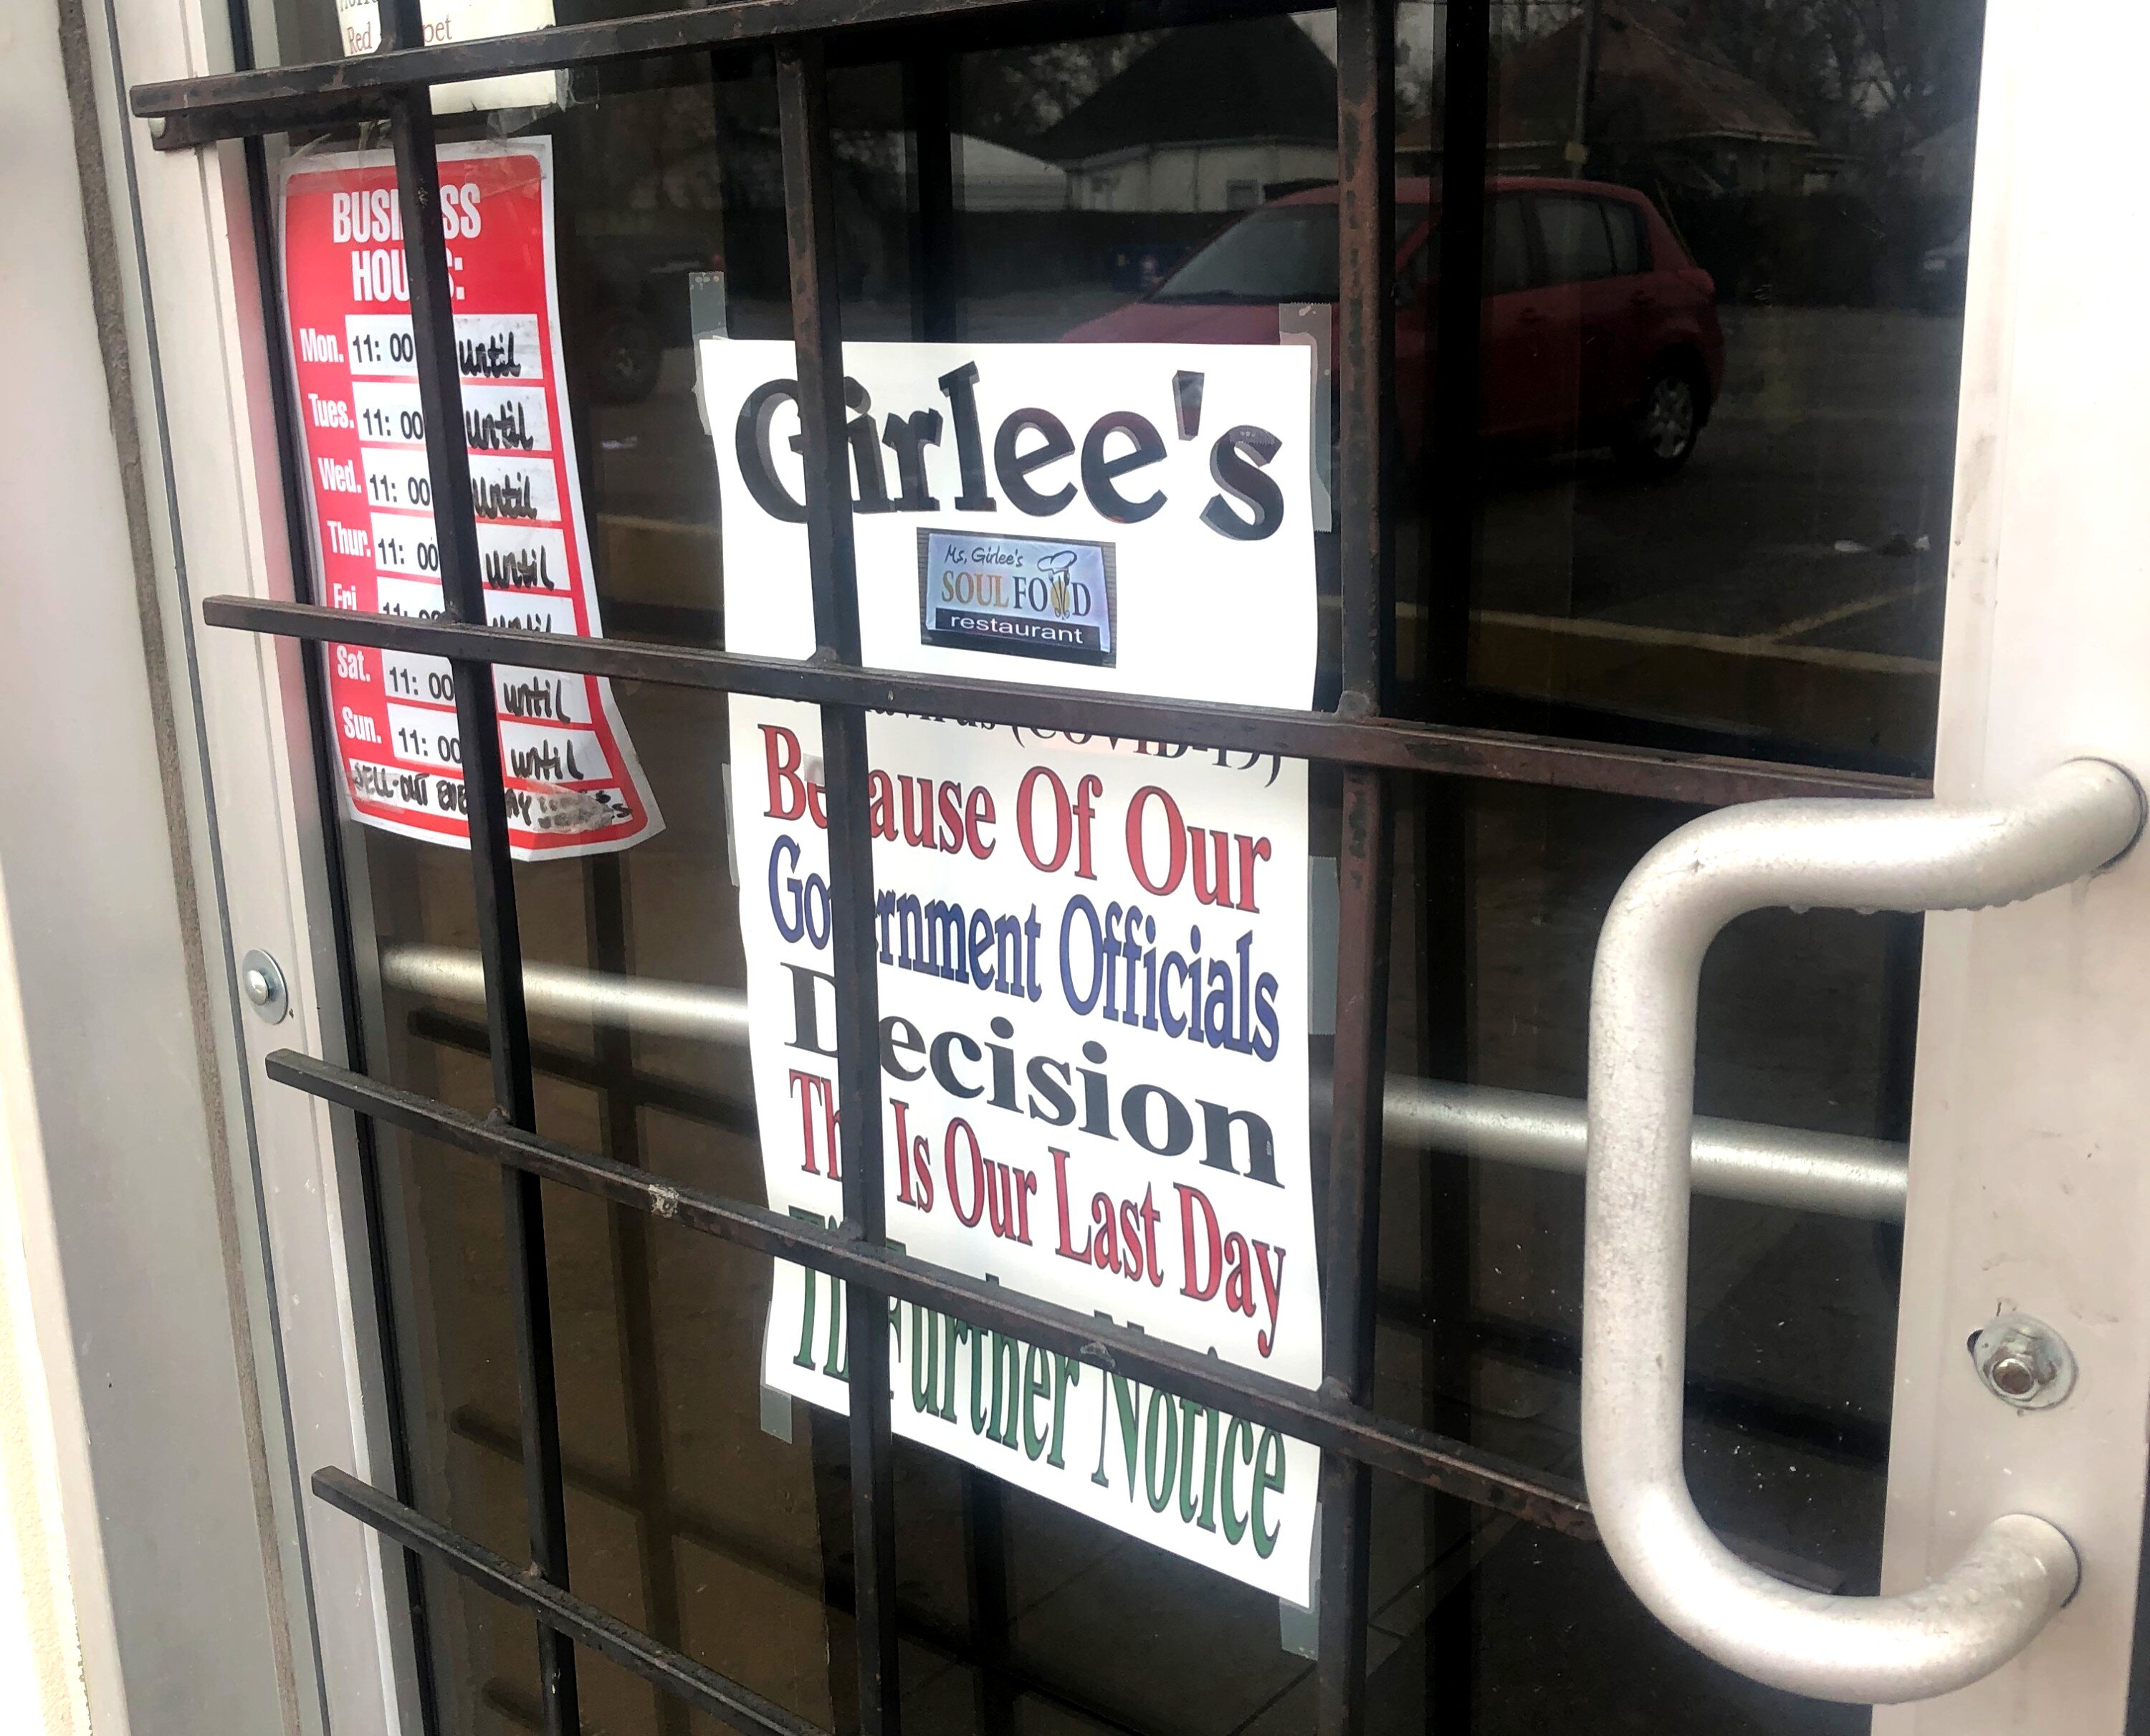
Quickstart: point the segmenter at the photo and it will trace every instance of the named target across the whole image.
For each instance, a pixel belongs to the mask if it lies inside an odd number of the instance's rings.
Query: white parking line
[[[1749,636],[1750,642],[1758,644],[1774,644],[1914,598],[1927,590],[1937,588],[1938,581],[1901,587],[1817,613]]]
[[[1935,659],[1835,648],[1779,643],[1765,636],[1734,636],[1598,619],[1559,618],[1506,611],[1476,610],[1471,614],[1472,622],[1573,637],[1708,651],[1728,656],[1759,658],[1867,673],[1920,676],[1938,674],[1939,663]]]

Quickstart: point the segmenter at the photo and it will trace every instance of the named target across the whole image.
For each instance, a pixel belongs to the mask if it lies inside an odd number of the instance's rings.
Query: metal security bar
[[[1393,550],[1384,441],[1392,401],[1393,0],[1343,0],[1338,8],[1340,339],[1337,356],[1343,695],[1327,714],[1196,705],[876,671],[861,667],[840,385],[825,68],[829,58],[933,60],[960,29],[963,48],[1162,23],[1165,8],[1137,1],[1110,13],[1052,0],[744,0],[490,39],[422,47],[417,0],[386,0],[382,52],[362,58],[232,72],[135,88],[131,103],[161,149],[386,117],[394,145],[447,618],[430,623],[226,597],[204,603],[209,625],[443,656],[454,669],[495,1113],[482,1118],[289,1051],[270,1058],[270,1077],[359,1114],[482,1156],[502,1166],[516,1333],[531,1565],[522,1570],[337,1470],[316,1474],[315,1492],[414,1555],[426,1554],[536,1620],[547,1736],[578,1732],[575,1648],[586,1645],[735,1728],[763,1736],[805,1728],[743,1688],[577,1599],[570,1590],[540,1178],[828,1274],[855,1287],[850,1336],[859,1732],[893,1736],[900,1730],[886,1338],[875,1298],[920,1302],[1302,1438],[1324,1451],[1318,1726],[1322,1736],[1354,1736],[1364,1725],[1370,1474],[1375,1468],[1547,1527],[1587,1537],[1591,1520],[1574,1486],[1370,1407],[1384,1108],[1393,773],[1521,780],[1710,805],[1774,795],[1919,795],[1915,781],[1409,721],[1385,715],[1391,674]],[[1292,755],[1342,767],[1338,1005],[1325,1252],[1325,1383],[1309,1392],[910,1259],[885,1245],[865,735],[869,709],[1087,731]],[[433,83],[679,53],[775,51],[817,654],[800,664],[669,647],[524,634],[486,625],[475,545],[429,93]],[[509,858],[491,665],[497,663],[819,703],[827,777],[845,1212],[835,1230],[665,1184],[629,1166],[544,1139],[535,1132],[528,994]],[[1474,401],[1476,297],[1460,288],[1443,299],[1436,397],[1452,409]],[[1450,155],[1445,210],[1475,235],[1482,209],[1482,145]],[[1486,8],[1458,3],[1449,22],[1466,64],[1483,65]],[[1279,9],[1237,0],[1170,8],[1179,24]],[[265,220],[259,148],[252,149],[257,220]],[[318,753],[329,746],[318,691],[311,691]],[[1483,106],[1453,105],[1451,131]],[[263,274],[275,326],[275,274]]]
[[[1237,1369],[1155,1337],[917,1259],[893,1249],[762,1207],[664,1182],[633,1167],[485,1118],[293,1052],[276,1052],[265,1063],[271,1079],[426,1138],[763,1254],[810,1266],[864,1291],[923,1306],[1146,1382],[1426,1486],[1459,1495],[1572,1536],[1593,1535],[1587,1509],[1573,1483],[1282,1380]]]
[[[417,384],[422,414],[443,600],[449,620],[481,624],[487,620],[468,455],[461,440],[440,435],[464,426],[453,301],[440,206],[439,171],[430,93],[421,88],[393,93],[389,115],[408,272]],[[462,770],[473,795],[468,805],[469,854],[479,941],[484,966],[495,1112],[514,1128],[535,1129],[535,1099],[492,669],[490,663],[460,656],[451,660]],[[527,1516],[533,1572],[564,1592],[568,1580],[568,1555],[543,1203],[538,1178],[526,1171],[502,1171],[508,1279],[513,1310]],[[541,1621],[537,1630],[541,1703],[550,1736],[569,1736],[581,1728],[574,1647],[559,1628]],[[384,44],[393,50],[418,45],[424,37],[419,0],[385,0],[380,10]]]
[[[525,667],[893,713],[906,712],[1047,730],[1086,731],[1201,747],[1275,754],[1367,769],[1546,785],[1703,805],[1811,795],[1910,799],[1931,794],[1925,780],[1355,714],[1308,712],[1153,699],[812,662],[787,662],[697,647],[553,636],[517,629],[342,611],[309,603],[211,595],[201,605],[206,623],[325,643],[341,643],[452,659],[477,657]]]

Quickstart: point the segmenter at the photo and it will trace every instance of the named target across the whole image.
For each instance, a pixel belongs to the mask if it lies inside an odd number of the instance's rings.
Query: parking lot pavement
[[[1622,476],[1602,453],[1496,471],[1488,482],[1479,607],[1753,642],[1756,650],[1792,645],[1927,661],[1937,658],[1951,495],[1961,320],[1902,311],[1725,308],[1726,389],[1688,467],[1668,481],[1641,483]]]

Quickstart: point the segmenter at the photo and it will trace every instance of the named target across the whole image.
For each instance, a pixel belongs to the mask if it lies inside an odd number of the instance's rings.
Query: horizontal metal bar
[[[1835,1405],[1804,1405],[1752,1386],[1689,1371],[1687,1394],[1691,1416],[1872,1466],[1886,1463],[1887,1423]],[[619,1070],[584,1053],[540,1042],[532,1045],[532,1063],[540,1074],[617,1097],[634,1108],[645,1108],[751,1135],[755,1124],[753,1104],[638,1067]],[[1486,1355],[1572,1377],[1580,1368],[1580,1337],[1496,1315],[1474,1313],[1460,1319],[1441,1318],[1440,1325]],[[414,1009],[406,1027],[416,1038],[476,1055],[487,1053],[483,1027],[434,1007]],[[1421,1332],[1434,1321],[1423,1296],[1396,1286],[1383,1286],[1376,1310],[1381,1326]]]
[[[751,1529],[751,1513],[733,1521],[674,1491],[660,1519],[675,1538],[794,1593],[825,1602],[830,1610],[848,1616],[855,1608],[854,1580],[844,1561],[825,1562],[817,1547],[812,1552],[788,1551]],[[1022,1691],[1072,1714],[1091,1726],[1126,1736],[1162,1736],[1158,1728],[1132,1708],[1108,1705],[1096,1698],[1106,1685],[1084,1677],[1078,1653],[1072,1670],[1059,1672],[1037,1658],[1012,1652],[996,1661]],[[974,1669],[982,1667],[977,1646],[965,1624],[935,1609],[914,1581],[920,1595],[903,1600],[901,1613],[902,1638],[946,1662]],[[630,1482],[591,1458],[566,1461],[568,1486],[624,1514],[638,1515],[645,1511],[643,1499]],[[514,1432],[472,1405],[452,1412],[447,1426],[457,1438],[512,1463],[519,1463],[520,1446]]]
[[[1109,1322],[950,1271],[881,1244],[865,1243],[801,1219],[674,1183],[608,1158],[445,1104],[286,1049],[265,1058],[267,1076],[331,1103],[492,1161],[522,1170],[775,1258],[789,1259],[902,1302],[914,1303],[1170,1392],[1420,1484],[1575,1537],[1594,1536],[1586,1503],[1567,1480],[1259,1373],[1243,1370]]]
[[[1699,1117],[1694,1123],[1693,1188],[1698,1194],[1877,1222],[1902,1222],[1909,1177],[1905,1148],[1898,1143]],[[1389,1075],[1385,1086],[1384,1126],[1389,1143],[1577,1175],[1584,1173],[1587,1127],[1584,1103],[1557,1096]],[[746,997],[732,989],[606,974],[566,966],[525,966],[526,998],[531,1012],[730,1045],[744,1044],[749,1030]],[[484,1000],[481,961],[475,953],[432,945],[399,942],[382,948],[380,975],[387,986],[446,1001],[477,1005]]]
[[[282,67],[268,67],[135,86],[129,98],[135,115],[171,123],[156,141],[161,146],[276,130],[302,122],[314,124],[385,113],[388,98],[398,91],[428,84],[756,43],[845,26],[897,23],[955,11],[967,13],[1015,9],[1024,0],[719,0],[721,3],[606,20]]]
[[[506,664],[714,691],[734,692],[901,713],[1395,770],[1588,790],[1703,806],[1802,795],[1907,799],[1930,793],[1925,780],[1374,717],[1193,703],[747,656],[708,648],[556,635],[220,595],[203,602],[204,623],[321,643],[346,643],[418,654]]]
[[[1689,1369],[1685,1384],[1689,1416],[1708,1426],[1736,1431],[1746,1440],[1767,1439],[1799,1453],[1819,1453],[1867,1470],[1886,1471],[1890,1433],[1888,1418],[1860,1411],[1848,1400],[1794,1400],[1764,1386]],[[1440,1317],[1416,1290],[1385,1285],[1380,1305],[1383,1325],[1422,1333],[1431,1327],[1457,1336],[1476,1355],[1572,1380],[1581,1370],[1580,1334],[1502,1315],[1474,1311],[1459,1319]]]
[[[432,1557],[493,1596],[532,1615],[545,1627],[578,1642],[747,1736],[827,1736],[817,1727],[543,1578],[534,1568],[524,1569],[339,1468],[316,1470],[310,1482],[317,1497],[405,1547]]]
[[[421,85],[515,73],[568,68],[690,52],[749,48],[788,37],[835,30],[830,48],[845,48],[850,58],[889,58],[891,32],[943,24],[960,30],[965,47],[1122,33],[1160,23],[1214,22],[1284,10],[1278,0],[1205,0],[1194,19],[1181,0],[1127,0],[1108,8],[1080,0],[738,0],[556,27],[540,31],[142,84],[129,93],[134,114],[151,119],[153,143],[164,149],[308,125],[331,124],[385,114],[393,93]]]
[[[638,1068],[621,1069],[597,1057],[563,1046],[533,1042],[531,1052],[536,1072],[594,1092],[614,1092],[636,1108],[645,1108],[753,1138],[760,1124],[750,1096],[746,1098]],[[481,1056],[487,1052],[483,1025],[432,1007],[414,1009],[406,1028],[419,1040]]]

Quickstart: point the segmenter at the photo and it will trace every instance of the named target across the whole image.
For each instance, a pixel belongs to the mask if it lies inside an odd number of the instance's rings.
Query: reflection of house
[[[1652,0],[1597,0],[1592,70],[1585,125],[1587,174],[1644,184],[1653,181],[1702,192],[1802,192],[1834,163],[1817,157],[1818,139],[1776,97],[1713,50],[1687,36],[1676,13]],[[1575,136],[1577,77],[1585,38],[1582,16],[1501,60],[1496,71],[1495,166],[1510,173],[1572,173],[1568,149]],[[1425,168],[1439,154],[1438,117],[1402,130],[1398,154],[1412,168]]]
[[[973,211],[1063,209],[1070,204],[1070,176],[1065,169],[1031,154],[967,134],[956,135],[956,196],[959,208]]]
[[[1917,193],[1953,199],[1967,206],[1972,186],[1976,137],[1976,117],[1966,117],[1913,145],[1904,153],[1903,169],[1905,179]]]
[[[1087,210],[1214,211],[1258,205],[1270,184],[1334,176],[1337,98],[1335,71],[1326,55],[1288,18],[1273,17],[1242,23],[1174,30],[1057,123],[1036,144],[1037,152],[1068,170],[1073,207]]]

